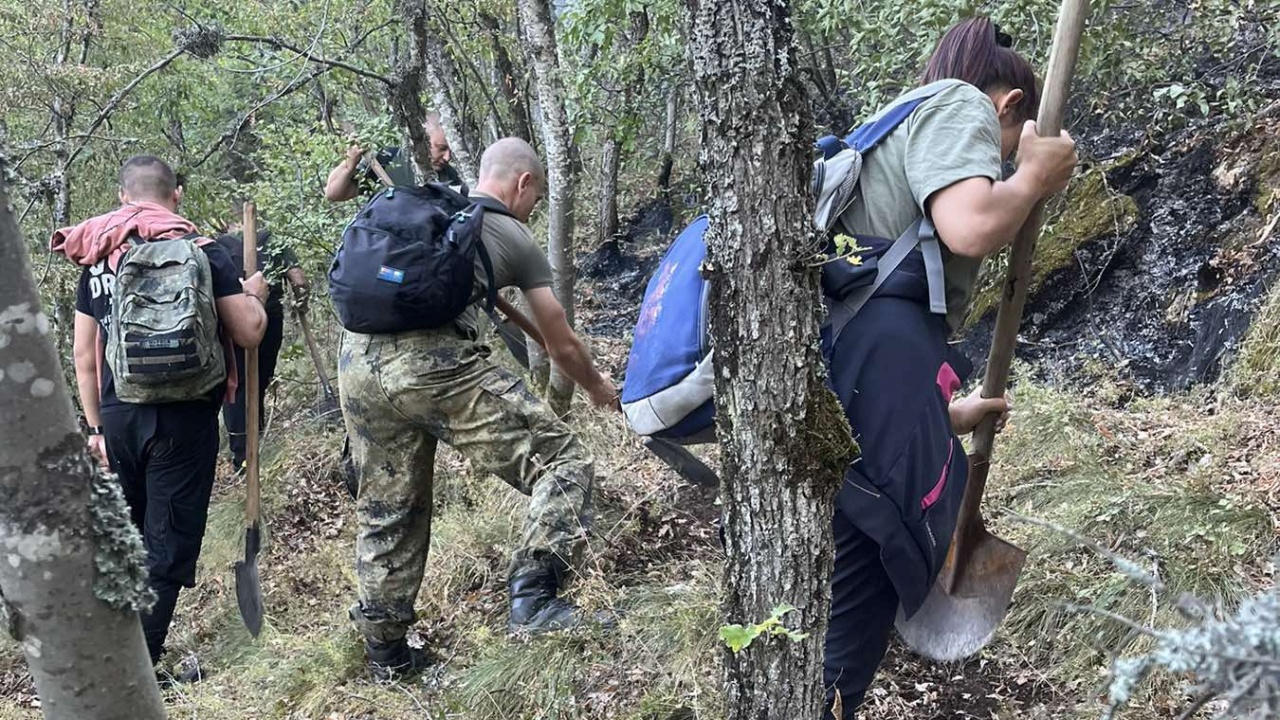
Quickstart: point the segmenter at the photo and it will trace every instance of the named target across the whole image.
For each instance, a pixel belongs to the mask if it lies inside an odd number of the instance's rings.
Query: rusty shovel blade
[[[260,546],[260,527],[257,523],[246,529],[245,558],[235,563],[236,596],[239,610],[246,627],[254,638],[257,638],[262,628],[264,608],[258,564],[258,557]]]
[[[987,531],[980,522],[971,529],[970,549],[961,566],[944,568],[921,608],[909,619],[903,617],[900,609],[896,626],[903,639],[914,652],[936,661],[954,661],[973,656],[990,641],[1007,613],[1018,578],[1027,556],[1025,551]],[[948,557],[948,566],[952,565],[954,557]]]

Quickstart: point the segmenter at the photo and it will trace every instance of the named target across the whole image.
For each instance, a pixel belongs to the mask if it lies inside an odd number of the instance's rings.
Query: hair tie
[[[1007,48],[1011,48],[1013,43],[1012,37],[1008,34],[1003,32],[998,24],[993,23],[993,27],[997,46]]]

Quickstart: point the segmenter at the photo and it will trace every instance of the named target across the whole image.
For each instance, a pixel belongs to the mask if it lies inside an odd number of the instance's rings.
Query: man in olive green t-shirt
[[[404,635],[415,619],[414,602],[423,578],[430,534],[434,454],[439,440],[448,443],[470,460],[473,471],[495,474],[531,499],[522,537],[513,555],[509,573],[511,631],[541,632],[572,628],[592,621],[579,608],[557,596],[586,542],[594,461],[566,424],[516,376],[489,361],[490,349],[477,341],[475,305],[452,325],[436,329],[374,335],[344,332],[338,374],[342,407],[360,479],[356,570],[359,600],[349,613],[366,640],[366,650],[375,678],[409,675],[430,663],[424,652],[408,648]],[[584,389],[595,407],[615,407],[618,392],[609,377],[597,370],[552,291],[550,266],[524,223],[545,193],[545,175],[534,149],[521,139],[507,138],[484,152],[476,192],[502,204],[511,216],[487,209],[481,238],[491,258],[496,285],[520,287],[553,362]],[[477,299],[484,297],[485,272],[477,263]]]

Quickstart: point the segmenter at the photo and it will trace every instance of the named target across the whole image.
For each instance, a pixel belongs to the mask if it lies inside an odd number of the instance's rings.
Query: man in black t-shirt
[[[214,478],[218,443],[217,411],[226,386],[221,384],[203,399],[142,405],[123,401],[117,396],[112,368],[104,355],[116,285],[116,269],[131,240],[157,241],[194,235],[195,227],[176,213],[182,192],[170,167],[155,156],[135,156],[124,163],[119,175],[121,208],[55,232],[51,248],[84,267],[77,291],[74,337],[75,366],[79,395],[90,434],[88,442],[91,454],[118,476],[134,522],[142,534],[148,557],[149,578],[158,600],[141,619],[152,662],[160,660],[180,588],[193,586]],[[258,344],[265,328],[267,287],[260,272],[244,281],[228,254],[216,242],[196,240],[208,258],[214,302],[229,363],[231,341],[250,348]]]
[[[257,240],[257,270],[263,273],[269,285],[269,294],[265,303],[267,320],[265,332],[258,348],[259,397],[260,407],[264,404],[267,391],[273,379],[283,338],[285,283],[294,289],[299,313],[305,313],[308,287],[307,280],[291,247],[275,240],[269,230],[260,229]],[[223,404],[222,417],[227,430],[232,463],[237,473],[242,472],[246,458],[246,400],[245,351],[237,346],[235,350],[238,372],[238,383],[234,400]],[[234,221],[226,228],[226,233],[217,238],[217,243],[225,249],[237,268],[243,268],[244,248],[240,222]],[[243,202],[233,202],[232,217],[243,218]]]

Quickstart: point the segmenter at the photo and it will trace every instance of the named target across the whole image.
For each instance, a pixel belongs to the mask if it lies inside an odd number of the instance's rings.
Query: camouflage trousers
[[[402,638],[414,620],[414,605],[424,574],[431,528],[433,467],[437,441],[447,442],[470,460],[473,470],[495,474],[531,499],[520,546],[513,554],[511,573],[529,566],[549,566],[559,574],[571,569],[586,542],[594,464],[587,450],[544,402],[529,392],[521,379],[488,361],[489,349],[447,328],[390,335],[343,334],[338,373],[341,404],[360,481],[357,502],[358,529],[356,569],[359,601],[350,614],[365,637],[385,643]]]

